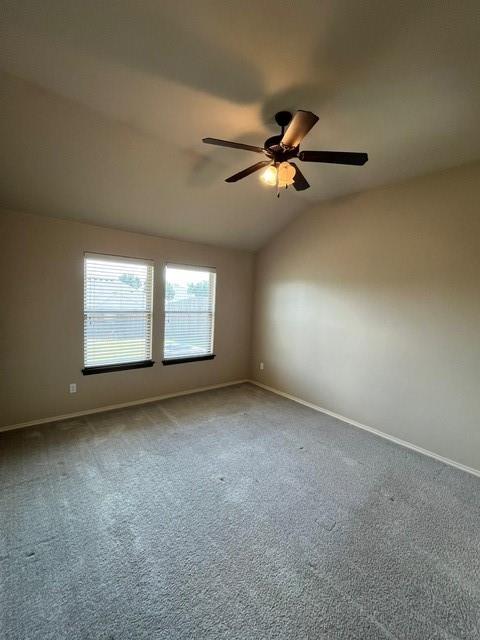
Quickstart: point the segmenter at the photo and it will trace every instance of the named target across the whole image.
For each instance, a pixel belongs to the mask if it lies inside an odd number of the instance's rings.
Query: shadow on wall
[[[260,381],[419,446],[478,470],[480,404],[478,390],[480,353],[479,346],[480,306],[478,287],[480,268],[480,221],[477,203],[479,164],[475,164],[331,202],[298,217],[257,256],[256,315],[254,342],[254,361],[267,360],[265,372],[255,372]]]
[[[468,292],[472,283],[477,279],[480,266],[478,247],[479,220],[472,213],[471,196],[467,190],[458,195],[454,211],[448,201],[449,184],[447,179],[442,182],[434,175],[408,184],[342,197],[313,209],[292,222],[285,233],[278,234],[271,249],[282,254],[283,258],[275,267],[276,278],[283,284],[294,281],[335,288],[351,288],[367,282],[370,288],[392,292],[393,287],[406,286],[412,290],[429,291],[438,283],[443,289],[451,285],[459,294],[463,287]],[[415,189],[415,206],[413,208],[409,191]]]

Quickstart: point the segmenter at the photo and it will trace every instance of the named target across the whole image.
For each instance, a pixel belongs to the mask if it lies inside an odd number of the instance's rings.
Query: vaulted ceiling
[[[244,0],[120,0],[99,2],[95,0],[2,0],[0,43],[0,206],[34,213],[70,218],[136,231],[254,250],[262,245],[290,219],[313,203],[480,158],[480,6],[477,0],[369,0]],[[259,144],[276,131],[273,119],[276,110],[311,110],[321,118],[303,148],[369,152],[370,162],[363,167],[304,164],[302,170],[313,187],[299,194],[290,189],[277,200],[273,190],[260,183],[257,174],[233,185],[223,179],[259,159],[254,153],[203,146],[201,138],[208,136]]]

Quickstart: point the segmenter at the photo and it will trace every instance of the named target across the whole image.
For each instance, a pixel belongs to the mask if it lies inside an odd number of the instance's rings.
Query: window
[[[164,364],[170,364],[210,359],[214,358],[213,349],[216,270],[212,268],[167,264],[165,271],[165,307]]]
[[[153,278],[153,265],[152,261],[97,254],[84,254],[84,374],[152,366],[151,353]]]

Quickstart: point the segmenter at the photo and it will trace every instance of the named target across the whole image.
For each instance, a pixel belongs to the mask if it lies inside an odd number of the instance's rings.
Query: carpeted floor
[[[480,480],[258,388],[247,384],[141,406],[0,434],[0,637],[4,640],[129,640],[144,639],[181,640],[354,639],[478,639],[480,635]]]

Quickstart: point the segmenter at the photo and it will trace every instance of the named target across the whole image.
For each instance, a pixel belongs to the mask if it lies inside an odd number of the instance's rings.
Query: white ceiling
[[[95,0],[1,0],[0,75],[0,205],[14,209],[82,220],[131,230],[256,250],[295,215],[312,203],[480,158],[480,3],[476,0],[261,0],[115,0],[99,2]],[[278,109],[313,110],[321,118],[302,148],[367,151],[371,159],[365,167],[303,164],[302,169],[313,188],[301,194],[290,189],[279,198],[254,175],[236,184],[225,184],[224,178],[259,160],[256,154],[204,146],[200,138],[208,136],[260,144],[275,131],[273,116]]]

